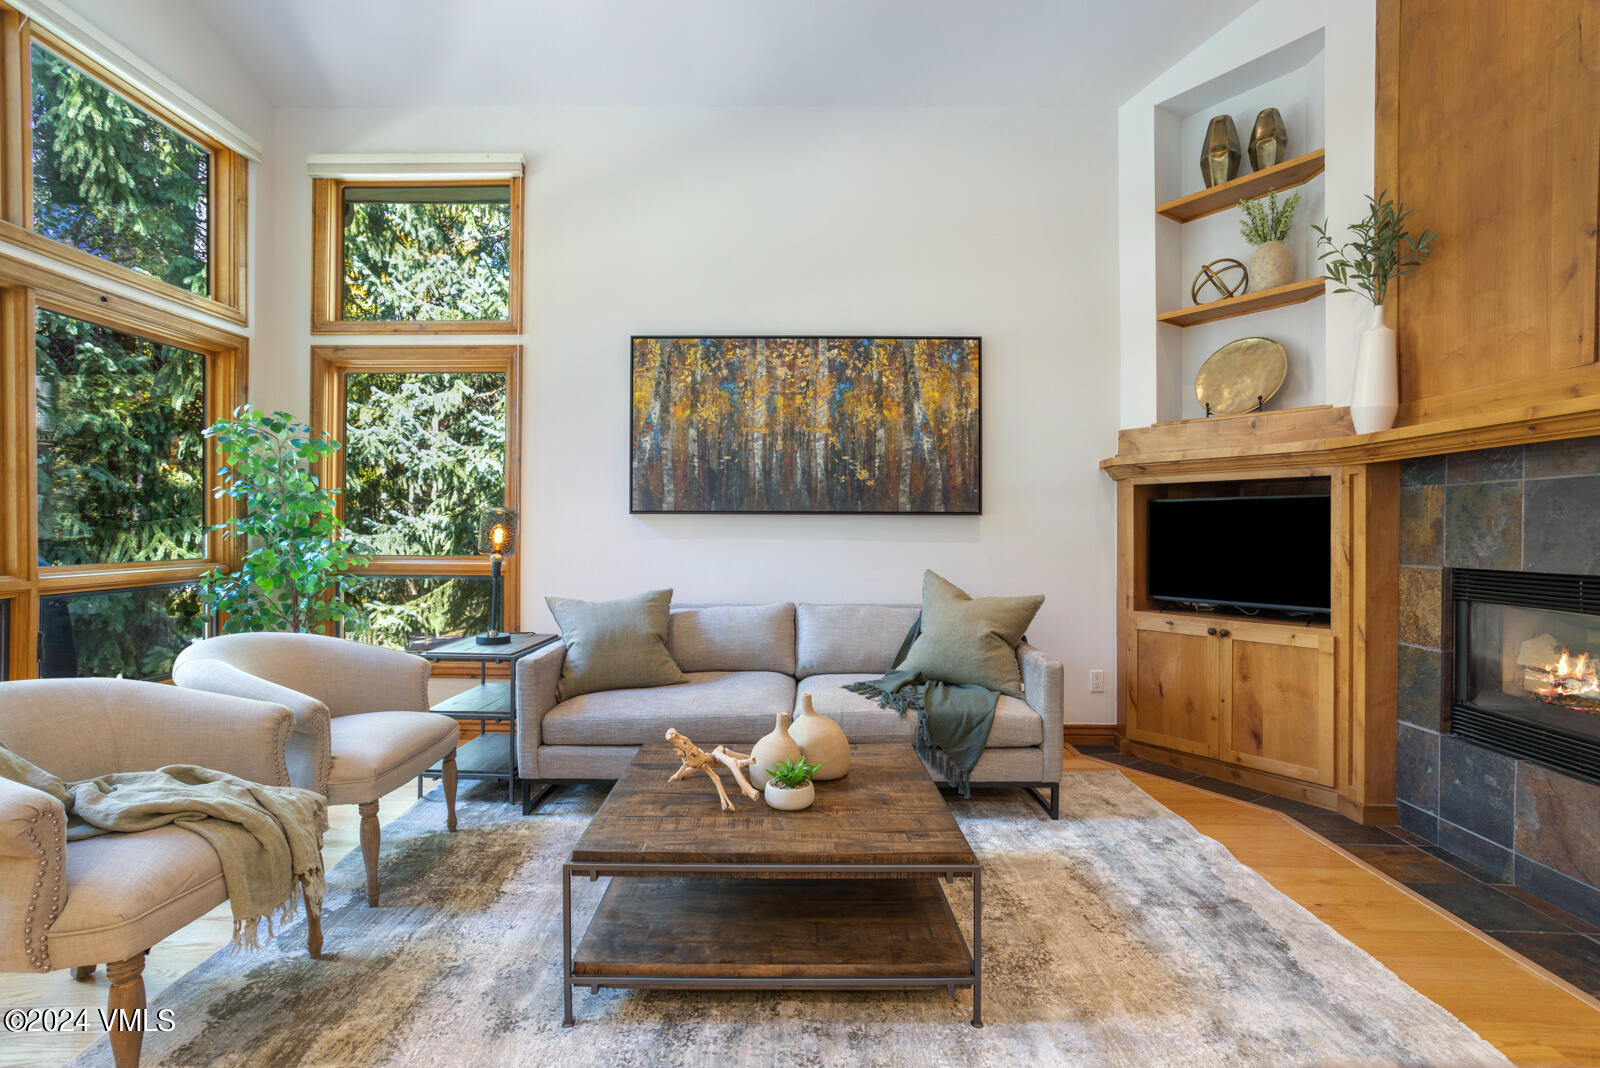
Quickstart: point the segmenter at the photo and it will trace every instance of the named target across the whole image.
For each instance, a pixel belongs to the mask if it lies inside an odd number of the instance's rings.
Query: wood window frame
[[[213,567],[238,568],[242,549],[216,531],[207,531],[204,557],[196,560],[39,566],[36,468],[35,313],[41,308],[155,342],[197,352],[206,358],[205,421],[208,426],[246,402],[249,342],[245,337],[164,309],[106,293],[92,285],[0,250],[0,446],[0,514],[11,518],[0,523],[0,597],[12,598],[11,648],[7,650],[12,678],[33,678],[37,673],[36,646],[42,597],[194,582]],[[205,441],[204,523],[209,527],[238,516],[237,501],[213,495],[220,459],[214,441]]]
[[[484,372],[506,374],[506,507],[520,512],[520,385],[521,345],[364,345],[360,346],[320,346],[312,348],[311,424],[343,443],[346,439],[347,376],[352,373],[416,373]],[[396,577],[488,578],[491,569],[487,555],[413,556],[376,556],[368,566],[354,570],[351,574]],[[503,630],[516,632],[520,622],[520,564],[522,549],[505,558],[503,566]],[[313,471],[323,486],[337,489],[336,508],[341,521],[345,513],[345,454],[342,448],[314,464]],[[435,665],[434,676],[477,675],[475,665]]]
[[[164,103],[119,78],[73,45],[9,8],[0,7],[0,240],[185,307],[239,325],[247,324],[249,159],[173,113]],[[47,237],[32,229],[31,47],[35,42],[207,150],[211,155],[208,210],[210,230],[208,244],[209,295],[197,294],[142,272]]]
[[[366,180],[313,178],[313,222],[311,328],[313,334],[400,335],[520,334],[522,313],[523,178],[517,176],[486,179]],[[426,320],[354,321],[341,319],[343,280],[343,191],[353,187],[496,187],[509,186],[511,230],[509,241],[509,317],[505,320]]]

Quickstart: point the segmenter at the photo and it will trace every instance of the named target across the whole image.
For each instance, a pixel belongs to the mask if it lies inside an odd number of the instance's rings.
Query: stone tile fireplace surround
[[[1449,568],[1596,576],[1600,587],[1600,438],[1584,438],[1405,461],[1402,468],[1398,670],[1397,795],[1402,826],[1498,877],[1592,922],[1600,923],[1600,785],[1476,744],[1450,732],[1448,657],[1454,609],[1444,601]]]

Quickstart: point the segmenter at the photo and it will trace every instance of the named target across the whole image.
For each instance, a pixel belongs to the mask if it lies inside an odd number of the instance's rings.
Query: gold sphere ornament
[[[1248,269],[1241,261],[1231,258],[1221,258],[1205,264],[1196,275],[1191,286],[1192,303],[1199,304],[1241,295],[1248,291]],[[1215,296],[1208,296],[1208,290],[1215,290]]]

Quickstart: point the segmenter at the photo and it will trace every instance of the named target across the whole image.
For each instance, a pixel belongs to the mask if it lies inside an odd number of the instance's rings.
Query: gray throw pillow
[[[567,648],[557,692],[559,702],[594,691],[661,686],[689,681],[669,653],[666,645],[672,589],[601,602],[552,597],[545,598]]]
[[[973,598],[931,571],[924,572],[921,630],[899,668],[919,672],[926,678],[950,683],[978,685],[1017,698],[1022,697],[1022,683],[1016,651],[1025,631],[1044,602],[1044,596],[996,597]]]

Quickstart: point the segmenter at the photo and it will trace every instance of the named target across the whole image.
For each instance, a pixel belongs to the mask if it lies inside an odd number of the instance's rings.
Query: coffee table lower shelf
[[[936,875],[892,878],[793,878],[613,877],[570,963],[566,994],[568,1024],[572,987],[742,989],[898,989],[974,987],[973,1025],[980,1026],[980,974]]]

